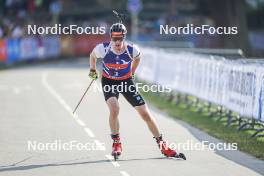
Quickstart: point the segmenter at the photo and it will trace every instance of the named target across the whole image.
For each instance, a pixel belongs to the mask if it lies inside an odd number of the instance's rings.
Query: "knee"
[[[115,105],[116,106],[112,106],[110,109],[110,115],[115,118],[117,118],[117,117],[119,113],[119,106]]]

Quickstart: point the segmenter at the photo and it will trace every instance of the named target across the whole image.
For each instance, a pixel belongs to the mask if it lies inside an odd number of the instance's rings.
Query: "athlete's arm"
[[[140,62],[140,57],[137,57],[133,59],[132,66],[132,74],[134,74]]]
[[[90,69],[95,70],[96,70],[96,66],[97,58],[94,53],[93,51],[90,55]]]
[[[96,70],[96,62],[97,58],[96,57],[94,53],[93,55],[93,51],[90,55],[90,69],[89,76],[92,80],[96,80],[98,78],[98,74]]]
[[[96,66],[97,58],[103,58],[105,53],[104,52],[105,50],[103,44],[98,44],[93,50],[90,55],[90,69],[95,70],[96,70]]]
[[[137,45],[133,45],[133,51],[132,55],[133,59],[132,66],[132,73],[134,76],[134,72],[135,73],[138,66],[140,62],[140,56],[141,58],[140,51],[140,50],[138,46]]]

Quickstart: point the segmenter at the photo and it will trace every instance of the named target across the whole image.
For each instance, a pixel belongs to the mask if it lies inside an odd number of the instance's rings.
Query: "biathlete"
[[[98,77],[98,73],[96,69],[96,62],[99,57],[103,59],[102,63],[103,68],[101,81],[105,100],[110,112],[109,119],[109,123],[111,131],[111,137],[113,141],[112,150],[112,154],[116,160],[121,154],[122,150],[120,136],[118,114],[119,116],[119,105],[118,100],[120,92],[125,98],[136,110],[142,118],[146,123],[149,129],[156,140],[161,151],[161,153],[168,157],[180,157],[185,159],[184,154],[177,154],[175,150],[170,149],[165,141],[164,141],[155,121],[150,112],[144,100],[140,94],[136,89],[133,79],[133,76],[139,64],[140,60],[140,51],[137,46],[132,44],[128,44],[125,40],[127,32],[126,27],[121,23],[116,23],[111,26],[110,31],[110,37],[112,41],[98,44],[93,50],[90,55],[90,70],[89,77],[95,81]],[[123,91],[118,90],[117,87],[118,85],[127,86],[127,89],[123,89]]]

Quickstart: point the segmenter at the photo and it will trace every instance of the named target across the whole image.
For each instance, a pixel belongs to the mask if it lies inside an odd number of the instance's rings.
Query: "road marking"
[[[83,127],[86,126],[84,122],[79,119],[77,114],[73,114],[72,112],[73,112],[71,108],[65,101],[52,87],[47,81],[47,75],[48,75],[46,71],[44,74],[43,72],[42,79],[42,83],[44,86],[57,100],[66,110],[71,116],[72,117],[73,117],[78,124]],[[95,136],[91,129],[90,130],[87,126],[85,129],[84,127],[85,132],[89,134],[88,135],[92,138],[96,137]]]
[[[119,163],[116,161],[114,161],[113,157],[110,155],[105,155],[107,159],[109,159],[115,168],[116,167],[120,167]]]
[[[67,109],[67,111],[71,113],[72,110],[71,109],[69,105],[67,105],[64,101],[63,105],[64,104],[65,109]],[[77,117],[72,114],[70,115],[74,118],[75,118]]]
[[[77,118],[75,118],[75,119],[79,125],[85,127],[86,125],[83,121]]]
[[[126,176],[131,176],[125,171],[120,171],[121,175]]]
[[[77,118],[78,116],[76,114],[72,114],[72,110],[71,108],[59,94],[53,89],[47,81],[47,73],[43,73],[42,78],[42,83],[44,86],[57,100],[70,114],[73,118]]]
[[[93,132],[91,131],[92,130],[87,127],[84,128],[85,132],[90,136],[88,137],[94,138],[95,136]]]

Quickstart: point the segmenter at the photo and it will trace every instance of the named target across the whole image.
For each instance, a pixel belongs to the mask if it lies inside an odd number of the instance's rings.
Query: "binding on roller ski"
[[[119,21],[111,26],[109,34],[111,39],[110,42],[106,42],[98,44],[93,50],[90,55],[90,71],[89,76],[92,80],[96,80],[98,77],[98,72],[96,68],[96,62],[98,58],[102,58],[102,67],[103,67],[101,80],[105,101],[108,107],[110,112],[109,117],[109,123],[111,131],[111,137],[113,141],[112,148],[112,155],[116,161],[121,156],[122,150],[122,146],[120,136],[118,116],[119,110],[119,106],[118,102],[119,94],[122,94],[125,98],[135,109],[146,123],[153,136],[157,143],[160,149],[161,153],[167,157],[171,157],[180,158],[186,160],[185,154],[181,153],[178,154],[175,150],[170,149],[165,141],[164,141],[156,123],[145,102],[143,98],[137,90],[135,86],[134,79],[134,75],[139,64],[141,57],[139,48],[135,45],[125,41],[127,32],[126,28],[122,21],[124,15],[113,11]],[[122,89],[125,90],[130,90],[126,92],[124,91],[119,91],[114,88],[114,86],[120,86],[118,85],[126,86],[130,86],[130,89]],[[108,91],[105,91],[104,86],[108,86]]]

